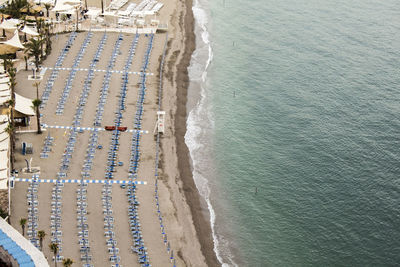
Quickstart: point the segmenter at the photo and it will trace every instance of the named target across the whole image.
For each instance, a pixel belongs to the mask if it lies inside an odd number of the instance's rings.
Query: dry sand
[[[161,140],[161,155],[159,192],[160,206],[167,235],[176,259],[177,266],[219,266],[214,252],[207,209],[200,197],[193,181],[188,151],[183,139],[186,129],[186,102],[188,83],[187,67],[195,46],[193,16],[191,9],[192,0],[163,0],[164,6],[159,17],[162,22],[169,21],[169,35],[168,48],[164,67],[163,110],[167,111],[166,131]],[[161,232],[154,195],[155,185],[154,169],[156,143],[152,134],[156,120],[159,64],[166,38],[166,33],[156,33],[148,71],[155,74],[148,77],[142,128],[151,132],[141,138],[141,159],[137,180],[147,181],[147,185],[138,186],[137,195],[140,202],[139,213],[144,241],[147,248],[152,266],[167,266],[171,265]],[[109,266],[107,247],[105,243],[101,197],[102,185],[89,184],[87,193],[89,234],[92,262],[96,266]],[[72,258],[77,265],[81,265],[79,250],[76,205],[76,184],[65,184],[62,194],[62,255],[66,258]],[[136,255],[129,250],[132,244],[128,221],[128,201],[124,190],[117,186],[113,186],[112,197],[115,238],[123,266],[139,266]],[[55,115],[55,109],[69,71],[60,71],[49,100],[42,112],[44,115],[43,122],[52,125],[72,125],[72,120],[87,72],[78,71],[63,115]],[[55,138],[55,143],[48,159],[40,159],[39,155],[46,134],[25,133],[18,135],[17,149],[22,141],[34,143],[33,166],[41,166],[41,178],[48,179],[55,178],[69,134],[63,130],[50,129],[51,136]],[[52,255],[48,248],[50,237],[51,192],[53,184],[42,183],[39,187],[39,230],[44,230],[47,235],[44,242],[44,254],[50,260]],[[11,222],[16,229],[22,229],[18,224],[19,219],[27,216],[27,183],[19,182],[12,191],[12,211]],[[79,179],[89,139],[89,132],[79,133],[68,174],[69,179]],[[81,123],[82,126],[92,126],[104,73],[96,72]],[[105,148],[96,151],[90,179],[104,179],[107,154],[111,136],[109,132],[100,132],[98,141]],[[132,130],[136,107],[139,75],[129,75],[127,107],[123,114],[123,124]],[[113,74],[102,125],[112,125],[117,105],[121,74]],[[118,159],[124,163],[114,175],[114,179],[127,180],[131,134],[123,133],[120,140],[122,144],[118,152]],[[35,94],[31,81],[27,81],[27,72],[19,71],[16,91],[26,97],[34,98]],[[54,66],[60,50],[68,39],[68,34],[60,34],[53,41],[53,52],[43,64],[46,68]],[[108,40],[96,69],[105,69],[118,35],[117,33],[108,33]],[[139,71],[147,44],[148,38],[141,34],[130,71]],[[114,69],[122,71],[133,35],[123,34],[123,41]],[[88,68],[103,33],[95,33],[79,67]],[[62,67],[71,67],[87,32],[79,33]],[[29,158],[17,152],[16,159],[16,168],[20,169],[25,166],[24,159]],[[51,72],[47,71],[40,87],[41,93]],[[30,177],[30,175],[20,173],[20,177]]]

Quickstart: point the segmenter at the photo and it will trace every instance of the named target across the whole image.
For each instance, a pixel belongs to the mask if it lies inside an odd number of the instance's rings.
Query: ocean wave
[[[216,213],[211,203],[210,196],[211,192],[209,183],[203,170],[207,168],[210,151],[211,147],[207,147],[208,143],[202,142],[202,140],[209,139],[210,133],[214,127],[213,120],[207,98],[207,71],[213,59],[213,52],[210,40],[210,36],[207,29],[208,17],[199,0],[195,0],[192,8],[196,24],[196,37],[197,47],[192,56],[191,63],[189,67],[189,74],[191,85],[199,89],[200,96],[198,100],[190,111],[187,120],[187,131],[185,135],[185,142],[189,150],[193,165],[193,177],[197,188],[200,194],[206,201],[210,215],[210,221],[216,256],[222,266],[238,266],[234,262],[229,249],[223,241],[223,237],[219,236],[216,232]],[[229,264],[224,261],[225,256],[229,262]],[[197,38],[201,35],[201,39]]]

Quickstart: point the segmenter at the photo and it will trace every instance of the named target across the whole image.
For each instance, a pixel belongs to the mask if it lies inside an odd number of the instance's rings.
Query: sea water
[[[306,0],[195,0],[193,9],[196,20],[197,47],[189,69],[191,78],[188,126],[186,137],[193,163],[195,181],[210,210],[215,248],[218,259],[227,266],[394,266],[400,264],[400,27],[400,6],[397,0],[356,0],[350,1]]]

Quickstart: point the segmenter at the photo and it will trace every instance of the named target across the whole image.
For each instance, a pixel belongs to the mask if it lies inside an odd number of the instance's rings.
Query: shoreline
[[[194,30],[195,23],[192,8],[193,0],[185,0],[185,6],[186,8],[184,20],[184,25],[185,47],[180,62],[176,65],[177,73],[176,77],[177,95],[177,104],[175,118],[175,138],[178,160],[178,170],[183,185],[183,189],[186,200],[191,212],[194,226],[196,230],[196,234],[201,246],[201,250],[208,266],[221,266],[214,251],[214,244],[210,222],[210,215],[205,201],[202,199],[194,181],[190,155],[184,139],[186,132],[187,114],[188,88],[190,82],[188,72],[192,55],[196,47],[196,42]]]

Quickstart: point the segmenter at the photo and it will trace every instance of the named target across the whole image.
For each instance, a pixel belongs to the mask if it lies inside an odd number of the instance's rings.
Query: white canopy
[[[8,123],[4,123],[0,124],[0,133],[3,133],[8,126]]]
[[[9,81],[10,81],[9,77],[4,77],[6,78],[0,78],[0,84],[7,84],[7,86]]]
[[[71,10],[62,11],[58,12],[61,14],[68,14],[73,15],[77,12],[73,9],[69,9]]]
[[[18,33],[18,31],[16,30],[13,37],[2,44],[6,45],[20,49],[25,49],[25,48],[20,41]]]
[[[101,12],[101,10],[99,9],[90,9],[84,14],[86,15],[93,18],[97,17]]]
[[[63,4],[74,5],[80,5],[81,3],[81,1],[79,0],[64,0],[63,3]]]
[[[54,5],[54,0],[35,0],[35,2],[34,0],[35,4],[47,4],[48,3]]]
[[[101,14],[104,16],[115,17],[116,17],[118,16],[114,13],[116,12],[108,11],[103,11],[105,12]]]
[[[0,179],[3,179],[8,177],[8,157],[9,141],[9,137],[8,133],[5,132],[5,129],[8,127],[8,123],[3,123],[1,124],[0,125]],[[8,115],[1,115],[1,117],[6,116]]]
[[[0,28],[8,31],[13,31],[17,29],[17,24],[18,26],[19,21],[14,19],[8,19],[10,20],[5,20],[0,24]]]
[[[8,83],[0,83],[0,91],[9,90],[9,87]]]
[[[27,98],[24,97],[16,93],[15,94],[15,110],[25,115],[32,116],[36,115],[32,107],[33,106],[32,101],[31,99]]]
[[[29,35],[34,36],[38,36],[39,34],[34,30],[27,26],[26,26],[20,31],[23,32]]]
[[[0,153],[0,171],[5,170],[9,169],[8,168],[8,151],[3,151],[1,152]]]
[[[0,97],[6,97],[10,96],[10,90],[5,90],[7,91],[0,91]]]
[[[7,187],[8,175],[8,170],[6,169],[7,170],[0,171],[0,189],[4,189],[2,190],[9,188]]]
[[[7,95],[9,96],[0,97],[0,105],[4,105],[7,101],[11,99],[11,95]]]
[[[56,5],[52,10],[54,12],[69,11],[69,10],[74,9],[74,7],[70,5],[62,3],[61,1],[58,1]]]
[[[0,122],[1,124],[7,122],[8,122],[8,115],[0,115]]]
[[[0,143],[0,152],[5,151],[7,151],[9,147],[8,144],[9,142],[8,141],[9,139],[7,138],[1,142]]]

